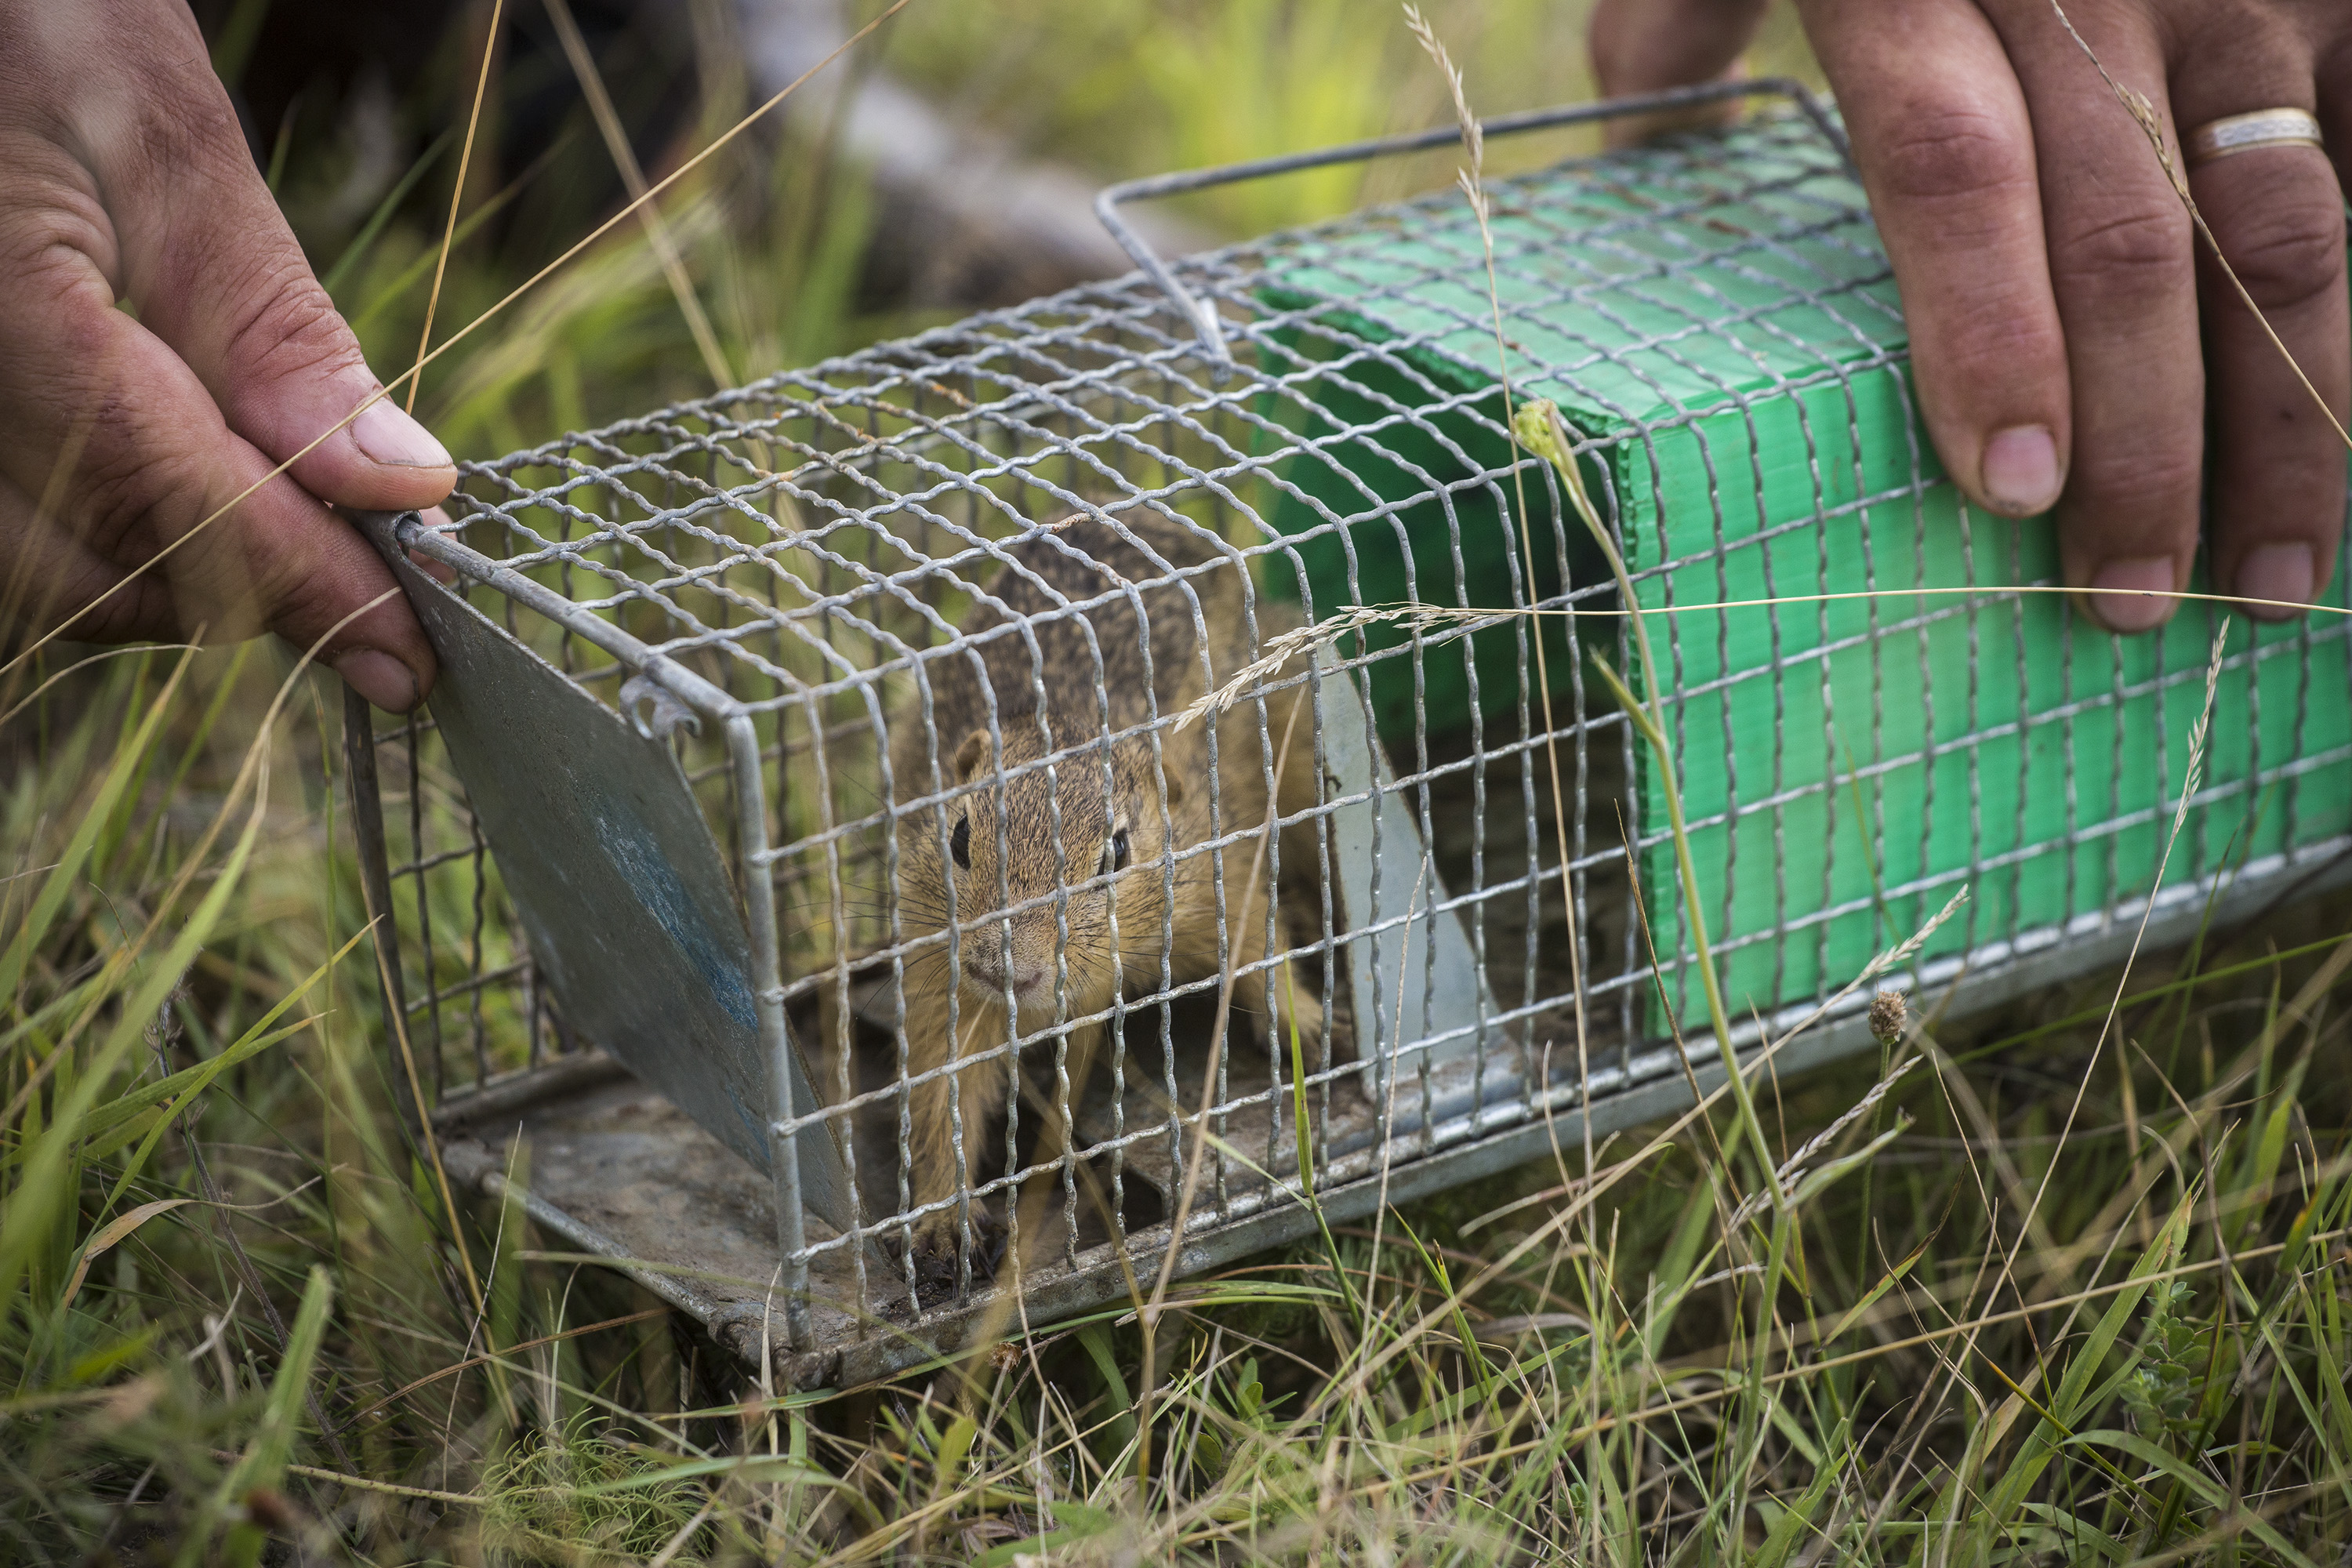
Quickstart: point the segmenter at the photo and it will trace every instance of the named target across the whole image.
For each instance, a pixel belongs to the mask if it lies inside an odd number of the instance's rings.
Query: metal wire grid
[[[371,915],[389,915],[400,960],[388,975],[395,986],[394,1038],[414,1052],[426,1109],[500,1078],[580,1054],[583,1048],[547,994],[478,823],[442,748],[429,710],[415,712],[388,730],[373,729],[373,711],[356,700],[347,704],[347,726],[366,725],[366,746],[352,751],[354,764],[367,773],[365,796],[376,808],[359,823],[363,861],[382,860],[387,874],[370,882]]]
[[[1078,290],[467,468],[456,523],[418,544],[459,564],[509,567],[710,682],[753,719],[769,846],[749,845],[720,738],[673,733],[687,774],[740,876],[774,889],[780,1003],[803,1043],[818,1045],[822,1005],[857,1008],[851,984],[914,960],[887,876],[894,836],[940,828],[935,795],[893,808],[877,774],[916,670],[972,648],[958,624],[1011,545],[1063,515],[1178,519],[1249,562],[1257,605],[1270,579],[1295,578],[1309,620],[1347,606],[1320,600],[1301,549],[1336,539],[1356,589],[1360,541],[1391,535],[1416,599],[1412,532],[1442,528],[1456,605],[1528,603],[1524,567],[1548,563],[1560,585],[1542,607],[1613,608],[1545,467],[1482,455],[1508,436],[1465,346],[1492,335],[1477,247],[1448,195],[1192,259],[1181,274],[1237,343],[1231,368],[1207,363],[1185,318],[1140,278]],[[1887,278],[1857,195],[1836,195],[1840,151],[1809,124],[1767,124],[1753,157],[1728,167],[1703,142],[1557,171],[1499,187],[1502,273],[1542,247],[1574,247],[1582,274],[1504,300],[1517,380],[1579,389],[1618,423],[1583,441],[1615,519],[1622,474],[1656,473],[1661,442],[1699,432],[1713,532],[1694,550],[1685,520],[1654,513],[1636,592],[1729,599],[1741,551],[1756,552],[1767,594],[1804,594],[1886,508],[1907,510],[1923,537],[1943,481],[1911,437],[1890,484],[1864,475],[1857,382],[1901,371],[1887,337]],[[1740,879],[1764,878],[1779,921],[1720,944],[1771,955],[1763,1027],[1785,1023],[1830,990],[1829,931],[1857,918],[1891,942],[1891,910],[2060,857],[2066,879],[2102,877],[2093,914],[2045,929],[1965,927],[1960,939],[1980,965],[2115,927],[2144,892],[2119,858],[2078,851],[2171,815],[2173,800],[2125,801],[2121,721],[2105,800],[2076,798],[2076,727],[2202,684],[2203,671],[2151,673],[2118,644],[2102,681],[2071,661],[2058,705],[2020,688],[2015,717],[1992,719],[1973,675],[1959,694],[1930,690],[1926,747],[1880,754],[1886,666],[1947,622],[1966,626],[1970,654],[2027,635],[2014,595],[1772,614],[1766,659],[1738,664],[1732,611],[1664,617],[1669,713],[1680,755],[1722,751],[1724,803],[1691,828],[1723,835],[1721,930],[1731,930]],[[1626,724],[1588,690],[1586,638],[1623,666],[1615,619],[1568,619],[1543,708],[1528,621],[1505,621],[1517,689],[1496,702],[1466,660],[1467,710],[1417,718],[1384,786],[1409,805],[1439,869],[1417,919],[1460,918],[1492,1006],[1450,1032],[1374,1019],[1377,1053],[1397,1066],[1384,1100],[1323,1042],[1305,1076],[1327,1207],[1367,1207],[1391,1169],[1525,1141],[1549,1113],[1580,1106],[1568,962],[1572,904],[1594,1099],[1683,1071],[1643,1008],[1687,981],[1689,938],[1673,907],[1628,919],[1628,864],[1664,854]],[[377,734],[413,1025],[438,1094],[572,1047],[502,909],[495,868],[453,782],[434,764],[429,719]],[[1214,1130],[1186,1237],[1223,1237],[1199,1262],[1276,1233],[1291,1205],[1242,1163],[1283,1172],[1293,1086],[1282,1051],[1230,1049],[1205,1097],[1180,1007],[1201,985],[1141,990],[1113,1005],[1114,1023],[1156,1014],[1148,1052],[1114,1034],[1108,1073],[1124,1089],[1151,1079],[1186,1111],[1206,1101]],[[902,1032],[879,1056],[814,1051],[832,1103],[798,1115],[863,1129],[846,1141],[866,1218],[845,1235],[809,1237],[781,1214],[792,1288],[831,1276],[857,1313],[940,1323],[972,1310],[973,1234],[963,1229],[956,1300],[925,1300],[906,1251],[886,1267],[861,1242],[907,1239],[908,1047]],[[1115,1201],[1090,1230],[1066,1159],[1054,1256],[1030,1258],[1027,1284],[1067,1310],[1124,1291],[1121,1248],[1157,1257],[1181,1177],[1189,1125],[1118,1094],[1102,1142]],[[1894,866],[1885,781],[1924,765],[1935,813],[1938,755],[1968,754],[1969,863],[1836,900],[1825,847],[1819,892],[1787,885],[1790,844],[1835,823],[1842,791],[1864,798],[1876,864]],[[2065,759],[2065,833],[1986,849],[1977,763],[1994,746],[2052,724]],[[1787,696],[1802,684],[1830,707],[1832,665],[1858,656],[1868,664],[1865,759],[1846,777],[1806,778],[1791,766]],[[1350,311],[1270,305],[1267,286],[1307,255],[1344,273],[1346,242],[1403,227],[1427,248],[1413,269],[1353,277]],[[477,585],[471,600],[615,707],[631,672],[564,627]],[[1523,488],[1538,554],[1476,597],[1458,569],[1472,513],[1508,519]],[[1758,424],[1797,409],[1811,505],[1768,521]],[[1329,668],[1361,690],[1383,661],[1405,660],[1417,684],[1461,634],[1412,627],[1393,648],[1340,643]],[[1017,1093],[1001,1148],[966,1145],[961,1206],[1004,1200],[1022,1175]],[[2292,824],[2302,774],[2341,763],[2341,748],[2207,786],[2191,813],[2281,784]],[[2290,659],[2309,681],[2347,639],[2328,624],[2231,656],[2231,669]],[[1963,513],[1962,554],[1971,581],[2019,581],[2032,564],[2012,531],[1986,560]],[[1379,934],[1326,910],[1307,942],[1333,996],[1339,949]],[[2229,869],[2231,847],[2200,826],[2186,837],[2194,895]],[[1414,479],[1415,494],[1382,495],[1349,463],[1368,446]],[[1408,292],[1429,326],[1403,333],[1364,330],[1363,314]],[[1122,1188],[1157,1146],[1160,1212],[1129,1215]],[[1769,752],[1749,755],[1732,720],[1742,703],[1769,704]],[[1547,758],[1559,755],[1568,803],[1566,856],[1554,835]],[[1783,323],[1792,310],[1852,334],[1843,353]],[[1739,854],[1741,823],[1767,823],[1773,862],[1753,868]],[[1815,580],[1790,582],[1775,545],[1811,542]],[[1737,237],[1702,252],[1680,238],[1729,213]],[[1379,414],[1341,425],[1326,412],[1335,387]],[[1752,489],[1756,527],[1727,530],[1727,498]],[[1685,203],[1622,202],[1629,172]],[[1628,292],[1676,319],[1662,331],[1624,313]],[[2277,871],[2341,845],[2303,845],[2291,827]],[[1743,383],[1713,358],[1727,341],[1759,369]],[[1719,394],[1693,400],[1655,371],[1665,364]],[[1302,676],[1321,705],[1341,699],[1328,676]],[[2159,786],[2179,737],[2158,723]],[[1628,390],[1644,387],[1671,412],[1646,418]],[[1770,299],[1726,300],[1727,274]],[[1790,983],[1788,956],[1810,947],[1805,984]],[[1575,345],[1531,364],[1533,342]],[[1370,1127],[1348,1135],[1350,1093]]]

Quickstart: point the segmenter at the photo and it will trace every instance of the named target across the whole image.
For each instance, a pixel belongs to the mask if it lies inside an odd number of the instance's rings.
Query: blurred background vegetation
[[[984,162],[1055,171],[1080,190],[1167,170],[1260,157],[1451,121],[1446,89],[1396,16],[1368,0],[918,0],[757,130],[664,196],[662,205],[734,378],[747,380],[1079,280],[1066,257],[975,269],[935,254],[905,255],[910,228],[935,252],[973,238],[921,221],[893,191],[878,192],[830,89],[885,77],[932,110],[950,137],[986,147]],[[414,361],[488,28],[488,4],[415,0],[362,28],[367,47],[355,51],[307,8],[264,0],[213,0],[215,64],[239,91],[250,138],[315,266],[386,378]],[[417,411],[456,453],[482,458],[710,388],[705,360],[641,230],[631,222],[427,374]],[[611,214],[625,189],[541,0],[515,0],[497,53],[435,335],[437,343]],[[761,5],[580,0],[571,10],[648,179],[659,180],[772,89],[744,68],[744,37]],[[1593,95],[1582,42],[1589,0],[1434,0],[1423,9],[1454,54],[1482,115],[1584,100]],[[1230,186],[1169,205],[1174,235],[1204,244],[1245,237],[1451,183],[1453,158],[1442,153]],[[1818,78],[1791,11],[1777,8],[1750,62],[1755,72]],[[1576,130],[1496,142],[1489,168],[1502,174],[1597,146],[1594,132]],[[775,3],[782,16],[832,16],[843,34],[881,9]],[[1100,238],[1092,258],[1126,270]]]

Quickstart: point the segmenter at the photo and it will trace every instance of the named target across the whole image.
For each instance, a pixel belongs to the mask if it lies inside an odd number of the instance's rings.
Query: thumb
[[[81,141],[105,191],[119,246],[120,283],[142,321],[197,374],[233,430],[278,463],[293,458],[292,476],[304,489],[328,502],[374,510],[430,507],[448,495],[457,476],[446,450],[382,391],[359,344],[318,281],[247,153],[226,91],[209,69],[187,68],[140,79],[138,92],[122,91],[119,77],[97,85],[75,107]],[[192,59],[205,58],[186,8],[157,24],[185,26]]]
[[[1593,10],[1587,34],[1593,73],[1601,96],[1612,98],[1713,82],[1738,74],[1738,58],[1751,42],[1769,0],[1601,0]],[[1632,145],[1671,131],[1722,121],[1737,112],[1737,105],[1725,104],[1668,113],[1631,116],[1609,122],[1606,136],[1612,146]]]

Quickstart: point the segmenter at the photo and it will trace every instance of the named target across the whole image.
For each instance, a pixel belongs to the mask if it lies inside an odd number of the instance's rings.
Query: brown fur
[[[908,967],[908,1068],[918,1075],[992,1047],[997,1054],[950,1078],[945,1073],[911,1091],[911,1194],[921,1206],[984,1179],[980,1162],[1015,1068],[1001,1049],[1010,1038],[1108,1009],[1118,991],[1144,995],[1175,985],[1219,974],[1216,860],[1222,858],[1227,931],[1237,968],[1265,959],[1271,858],[1261,854],[1269,761],[1276,770],[1282,816],[1307,812],[1317,802],[1311,713],[1304,687],[1233,707],[1217,722],[1217,835],[1236,835],[1219,854],[1181,852],[1212,840],[1208,723],[1160,729],[1157,770],[1149,736],[1122,732],[1175,714],[1251,660],[1239,564],[1181,525],[1150,516],[1125,523],[1150,554],[1108,524],[1079,520],[1013,546],[963,629],[971,634],[1135,584],[1150,626],[1148,671],[1131,601],[1123,596],[1087,613],[1094,645],[1077,617],[1033,625],[1037,660],[1018,633],[992,639],[982,651],[985,679],[970,654],[928,660],[937,778],[918,698],[893,711],[891,758],[900,848],[899,899],[908,941],[948,929],[950,867],[961,948],[952,971],[943,951]],[[1319,1039],[1324,1010],[1302,963],[1273,986],[1277,1038],[1288,1038],[1292,1005],[1302,1040]],[[1070,1105],[1081,1099],[1108,1022],[1071,1030],[1066,1061]],[[958,1214],[949,1206],[918,1222],[915,1244],[934,1269],[954,1255]],[[1312,867],[1318,850],[1311,821],[1281,836],[1284,871]],[[1262,1029],[1266,994],[1263,971],[1234,985],[1234,1007]],[[1055,1117],[1041,1159],[1068,1149],[1072,1132]],[[1007,1037],[1007,980],[1013,985],[1020,1029]],[[1055,770],[1019,771],[1045,756],[1049,726]],[[1166,574],[1213,562],[1214,569],[1170,583]],[[1057,953],[1069,1011],[1056,1014]],[[1262,638],[1294,622],[1272,624],[1259,605]],[[987,726],[992,695],[1001,762]],[[964,1163],[959,1167],[953,1125],[961,1117]],[[1034,677],[1043,668],[1043,728]]]

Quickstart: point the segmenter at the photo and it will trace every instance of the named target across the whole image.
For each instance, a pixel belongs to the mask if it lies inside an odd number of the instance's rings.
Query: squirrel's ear
[[[969,783],[990,756],[990,738],[985,727],[974,730],[962,742],[956,754],[954,763],[961,783]]]
[[[1163,763],[1159,774],[1163,781],[1165,804],[1171,812],[1181,805],[1185,797],[1185,787],[1180,768]]]

